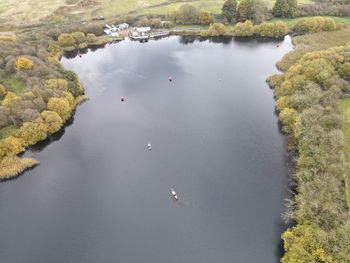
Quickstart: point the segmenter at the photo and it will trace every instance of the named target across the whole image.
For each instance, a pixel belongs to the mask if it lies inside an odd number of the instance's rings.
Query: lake
[[[224,39],[201,41],[178,37],[170,37],[165,39],[143,43],[125,41],[72,58],[61,58],[65,67],[77,72],[85,86],[89,100],[79,106],[74,117],[63,130],[31,148],[25,155],[38,159],[41,164],[15,180],[0,183],[0,258],[2,263],[79,263],[141,263],[231,263],[278,262],[281,255],[281,234],[287,227],[280,216],[284,209],[284,200],[289,194],[289,174],[285,138],[280,132],[274,106],[273,93],[264,82],[267,77],[277,72],[275,63],[292,48],[290,37],[278,42],[238,41]],[[170,187],[176,190],[179,200],[175,201],[170,194]],[[146,149],[149,141],[153,150]]]

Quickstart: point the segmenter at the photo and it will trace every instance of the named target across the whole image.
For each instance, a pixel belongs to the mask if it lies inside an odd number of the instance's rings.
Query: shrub
[[[336,30],[336,25],[335,21],[331,18],[323,17],[313,17],[311,18],[303,19],[296,24],[293,29],[295,32],[302,33],[313,33],[325,31],[332,31]]]
[[[31,60],[24,57],[19,57],[16,61],[16,68],[19,69],[32,69],[34,65],[33,61],[31,61]]]
[[[288,29],[287,25],[283,22],[281,21],[279,21],[275,23],[269,23],[265,22],[261,24],[255,26],[255,32],[258,36],[262,37],[275,38],[280,38],[286,35],[288,30]]]
[[[68,101],[64,98],[50,98],[48,102],[47,108],[48,110],[56,112],[61,117],[63,121],[65,121],[69,118],[72,111]]]
[[[50,133],[54,133],[58,131],[62,127],[63,123],[62,119],[56,112],[52,111],[44,111],[40,114],[43,119],[47,127],[48,132]]]
[[[59,45],[62,47],[70,47],[75,46],[76,42],[72,35],[70,34],[65,33],[61,34],[58,38]]]
[[[161,20],[158,18],[154,19],[152,19],[151,22],[152,27],[155,28],[162,28],[163,26]]]
[[[208,12],[203,11],[205,12],[200,12],[198,18],[198,23],[201,25],[209,25],[213,23],[213,19],[212,15]]]
[[[2,105],[8,107],[13,101],[18,100],[19,100],[19,98],[15,93],[11,92],[7,92],[6,96],[5,97],[2,102]]]
[[[50,88],[51,89],[56,89],[64,91],[67,91],[68,89],[68,84],[67,80],[63,79],[50,79],[46,81],[46,87]]]
[[[142,27],[151,26],[151,22],[148,18],[144,17],[142,18],[141,18],[137,24]]]
[[[197,24],[198,22],[198,16],[199,12],[197,8],[192,5],[188,4],[184,4],[179,8],[180,20],[183,24]]]
[[[252,22],[253,21],[247,20],[244,22],[240,22],[236,24],[233,28],[233,32],[232,32],[234,36],[239,37],[248,37],[253,35],[254,33],[254,26]]]
[[[12,136],[10,136],[2,140],[0,140],[0,147],[2,150],[3,157],[6,156],[12,156],[24,151],[25,150],[24,145],[25,147],[25,142],[23,139]]]
[[[211,24],[208,29],[207,34],[209,36],[221,36],[225,34],[226,33],[226,29],[224,25],[221,23],[213,23],[215,24]]]
[[[87,48],[86,37],[86,35],[82,32],[74,32],[71,34],[75,41],[75,43],[79,44],[78,45],[78,48],[81,49]]]
[[[98,38],[93,34],[92,33],[88,33],[86,39],[88,43],[89,44],[94,43],[98,41]]]
[[[33,122],[26,122],[22,125],[17,134],[18,136],[24,140],[26,146],[32,145],[38,142],[47,138],[47,128],[44,122],[40,118]]]
[[[297,112],[293,109],[289,108],[285,108],[280,112],[279,117],[280,119],[283,124],[283,128],[282,128],[284,132],[289,133],[293,131],[293,128],[296,120],[297,114]]]

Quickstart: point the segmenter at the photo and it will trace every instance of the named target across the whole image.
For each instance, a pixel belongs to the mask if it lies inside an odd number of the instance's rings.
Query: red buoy
[[[125,99],[122,95],[121,100],[123,103]]]

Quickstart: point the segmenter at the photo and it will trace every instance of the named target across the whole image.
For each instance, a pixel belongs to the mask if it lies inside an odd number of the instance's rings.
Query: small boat
[[[171,193],[173,197],[177,202],[178,198],[178,197],[174,189],[172,188],[170,188]]]
[[[148,143],[147,146],[150,151],[152,148],[151,143]]]

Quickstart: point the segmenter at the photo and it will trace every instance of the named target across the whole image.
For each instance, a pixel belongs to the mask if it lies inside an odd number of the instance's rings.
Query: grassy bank
[[[347,197],[349,207],[350,205],[350,98],[346,98],[339,101],[339,105],[343,115],[344,119],[344,128],[343,126],[344,140],[345,141],[344,148],[347,165],[347,179],[346,183],[347,189]]]
[[[284,18],[272,19],[271,22],[273,22],[279,20],[280,20],[286,23],[289,27],[293,27],[296,23],[306,18],[311,18],[309,17],[299,17],[295,18]],[[345,17],[327,16],[323,16],[326,17],[331,18],[335,20],[336,23],[341,23],[345,24],[350,25],[350,17]]]
[[[293,42],[295,46],[294,50],[285,55],[282,60],[277,63],[278,68],[283,71],[288,70],[290,66],[294,65],[299,59],[303,57],[306,53],[311,52],[323,50],[336,46],[341,46],[347,44],[350,40],[350,28],[344,28],[343,30],[339,30],[330,32],[323,32],[293,37]]]
[[[282,259],[282,263],[306,262],[347,262],[350,257],[350,228],[349,207],[347,201],[347,190],[345,184],[348,173],[347,166],[344,158],[348,131],[346,122],[343,130],[343,117],[339,108],[339,99],[350,96],[349,70],[350,50],[349,39],[350,35],[348,28],[340,31],[324,32],[296,37],[294,41],[297,52],[293,51],[284,57],[279,64],[284,71],[282,75],[276,75],[268,79],[269,84],[273,88],[283,132],[288,136],[289,148],[295,150],[296,154],[295,174],[292,176],[296,186],[293,200],[289,201],[289,210],[284,214],[286,218],[292,219],[296,224],[283,234],[285,254]],[[347,100],[343,102],[343,110],[350,104]]]

